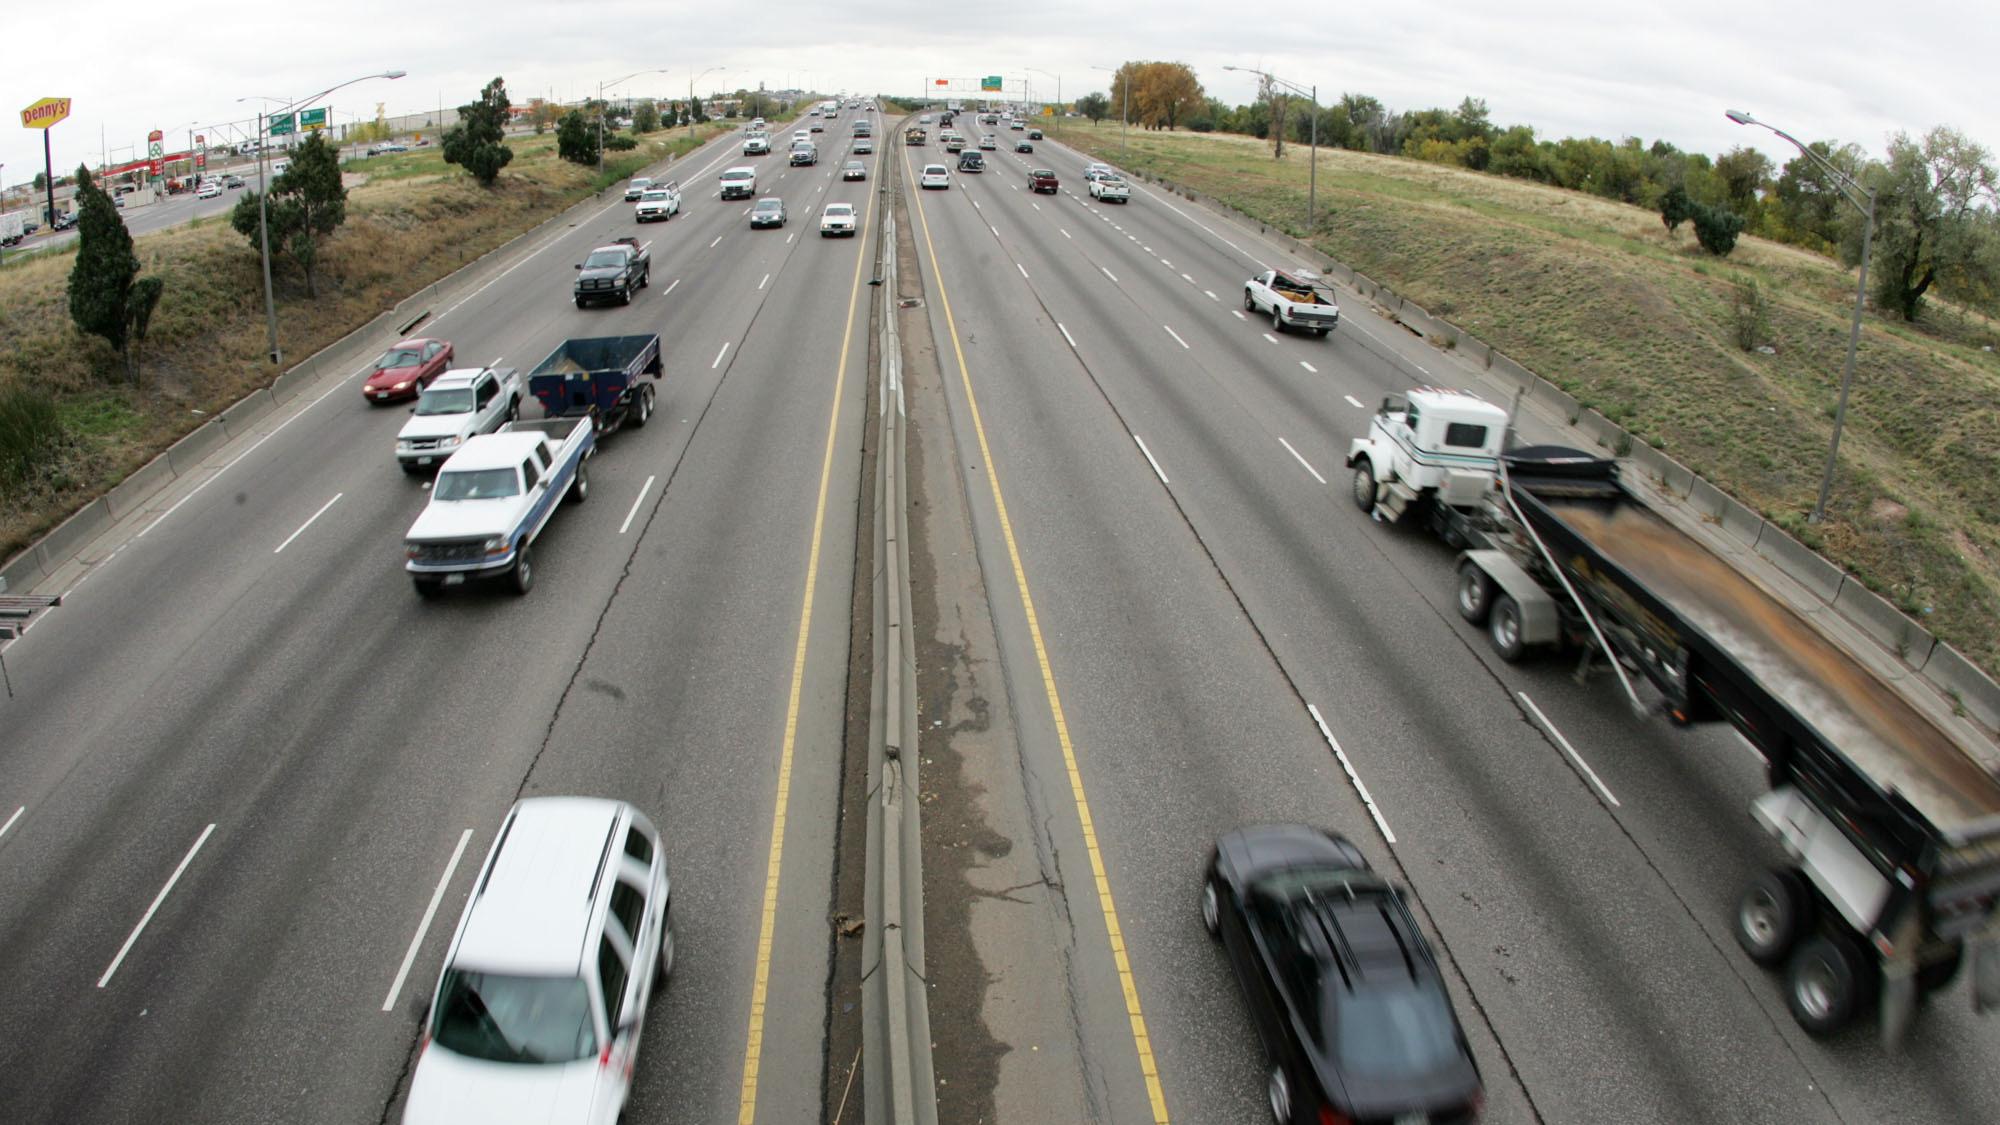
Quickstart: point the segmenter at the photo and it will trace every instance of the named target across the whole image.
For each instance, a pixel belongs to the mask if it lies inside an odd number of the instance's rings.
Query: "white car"
[[[196,190],[196,199],[208,199],[218,197],[222,194],[222,186],[219,180],[207,180]]]
[[[853,236],[857,233],[858,219],[852,204],[846,203],[828,203],[823,210],[819,230],[823,237],[840,236]]]
[[[728,169],[721,173],[718,179],[720,191],[719,195],[722,200],[743,199],[753,198],[756,190],[756,169],[749,166],[739,166]]]
[[[681,197],[677,184],[671,182],[663,184],[655,184],[645,190],[635,208],[635,220],[640,223],[668,220],[679,213]]]
[[[625,190],[625,200],[629,202],[636,201],[642,198],[645,191],[652,186],[653,181],[647,177],[635,177],[628,184]]]
[[[949,171],[943,164],[926,164],[919,176],[919,184],[921,189],[949,189]]]
[[[405,1125],[457,1122],[503,1125],[573,1122],[612,1125],[625,1106],[650,1000],[665,986],[677,956],[669,909],[671,887],[661,837],[644,815],[627,803],[581,796],[521,799],[506,815],[449,947],[428,1016],[403,1118]]]

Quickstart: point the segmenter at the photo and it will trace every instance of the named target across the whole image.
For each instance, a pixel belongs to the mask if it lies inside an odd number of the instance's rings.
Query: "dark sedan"
[[[435,339],[413,338],[399,341],[377,359],[362,388],[364,397],[373,404],[415,398],[435,378],[450,367],[455,355],[452,343]]]
[[[1309,827],[1282,825],[1245,828],[1222,837],[1211,857],[1200,894],[1203,923],[1222,942],[1270,1061],[1266,1093],[1273,1117],[1281,1125],[1325,1125],[1422,1121],[1432,1125],[1455,1125],[1476,1120],[1483,1104],[1483,1084],[1430,949],[1397,890],[1375,875],[1358,849],[1344,838]]]

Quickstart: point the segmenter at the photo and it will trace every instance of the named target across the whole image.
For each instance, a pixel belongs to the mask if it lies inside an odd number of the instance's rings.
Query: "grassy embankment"
[[[1870,314],[1865,321],[1836,485],[1825,523],[1808,525],[1830,439],[1855,277],[1830,259],[1749,237],[1721,261],[1700,253],[1687,229],[1670,237],[1656,214],[1596,197],[1412,160],[1325,149],[1319,153],[1317,248],[1475,334],[1690,467],[1858,576],[1990,672],[2000,670],[2000,358],[1988,348],[2000,341],[1993,323],[1936,302],[1916,325]],[[1122,155],[1117,123],[1064,122],[1059,139],[1108,162],[1182,183],[1295,236],[1302,235],[1309,159],[1301,146],[1276,163],[1266,142],[1240,136],[1132,132]],[[1769,302],[1768,327],[1756,337],[1772,354],[1738,347],[1736,304],[1745,281],[1754,281]]]
[[[145,275],[163,276],[166,286],[141,355],[144,378],[136,388],[119,383],[119,362],[101,340],[77,334],[68,317],[66,286],[75,251],[49,252],[0,269],[0,559],[6,559],[221,409],[274,377],[267,360],[259,256],[223,216],[139,237],[134,244]],[[706,141],[731,123],[698,126],[694,142],[681,130],[651,134],[633,151],[607,153],[603,172],[559,161],[552,134],[509,139],[517,155],[491,190],[480,187],[431,148],[348,163],[343,169],[368,177],[349,191],[348,222],[326,242],[316,277],[318,299],[307,300],[302,274],[285,258],[273,258],[281,346],[290,361],[302,360],[414,292],[637,169]]]

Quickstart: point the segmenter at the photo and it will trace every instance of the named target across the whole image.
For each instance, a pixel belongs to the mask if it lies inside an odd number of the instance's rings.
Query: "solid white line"
[[[1024,279],[1028,278],[1028,274],[1024,266],[1017,262],[1017,268]]]
[[[307,528],[344,495],[344,493],[337,493],[334,497],[328,501],[303,524],[274,549],[274,554],[280,553],[303,533]]]
[[[1219,301],[1219,297],[1212,291],[1204,290],[1205,295],[1209,297],[1212,300]]]
[[[1134,440],[1163,484],[1169,483],[1159,464],[1138,434],[1133,434]]]
[[[1278,343],[1277,339],[1271,333],[1263,333],[1263,338],[1267,340],[1267,342],[1274,344]]]
[[[107,984],[169,893],[213,831],[216,825],[211,822],[203,831],[162,888],[97,983],[97,987],[101,989]]]
[[[650,474],[632,505],[619,530],[619,534],[623,535],[627,532],[643,500],[654,483],[656,478]]]
[[[1189,346],[1170,326],[1162,325],[1166,332],[1171,336],[1186,350]]]
[[[663,297],[671,293],[678,285],[681,279],[675,278],[666,289],[662,291],[661,296]]]
[[[733,341],[725,341],[721,346],[716,357],[711,366],[711,371],[719,368],[720,364],[730,347]]]
[[[1118,278],[1106,267],[1100,266],[1101,271],[1111,280],[1115,283],[1118,283]]]
[[[1516,694],[1530,710],[1538,722],[1547,730],[1605,798],[1616,808],[1622,805],[1564,736],[1523,691]]]
[[[1328,483],[1293,446],[1281,436],[1279,440],[1298,462],[1321,484]]]
[[[1059,228],[1060,233],[1067,239],[1072,239],[1072,237],[1066,229]]]
[[[770,274],[766,273],[762,278],[757,289],[760,291],[764,289],[770,278]]]
[[[720,234],[715,240],[711,242],[710,248],[713,248],[718,245],[721,240]]]
[[[972,201],[976,209],[983,209],[980,204],[976,199]]]
[[[1388,843],[1396,844],[1396,837],[1376,804],[1315,705],[1308,703],[1308,709],[1345,772]]]
[[[392,1010],[426,933],[473,831],[467,828],[462,833],[452,856],[419,924],[381,1010],[387,1012]]]
[[[5,825],[0,825],[0,837],[4,837],[7,831],[9,831],[25,812],[25,806],[20,806],[15,813],[10,816]]]
[[[1171,262],[1161,257],[1161,264],[1167,268],[1172,269],[1174,268]]]
[[[1366,409],[1365,404],[1351,395],[1344,395],[1345,400],[1351,405],[1360,409]]]
[[[1064,325],[1059,322],[1057,326],[1073,350],[1077,347],[1076,343],[1069,333]]]
[[[1307,361],[1301,360],[1299,365],[1310,372],[1317,373],[1317,368],[1315,367]]]
[[[294,421],[334,394],[344,389],[349,381],[369,369],[364,368],[338,381],[318,397],[259,439],[239,455],[222,466],[208,478],[152,521],[134,538],[142,538],[237,463],[250,455]]]
[[[497,367],[505,356],[497,356],[486,366],[491,367]]]

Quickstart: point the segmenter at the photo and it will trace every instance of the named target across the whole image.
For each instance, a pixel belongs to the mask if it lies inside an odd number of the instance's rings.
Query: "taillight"
[[[612,1047],[608,1044],[601,1050],[599,1061],[601,1067],[609,1067],[612,1053]]]
[[[1353,1119],[1337,1111],[1330,1106],[1322,1105],[1319,1111],[1318,1121],[1320,1125],[1353,1125]]]
[[[1483,1114],[1485,1101],[1483,1089],[1474,1092],[1468,1103],[1468,1121],[1477,1121]]]

